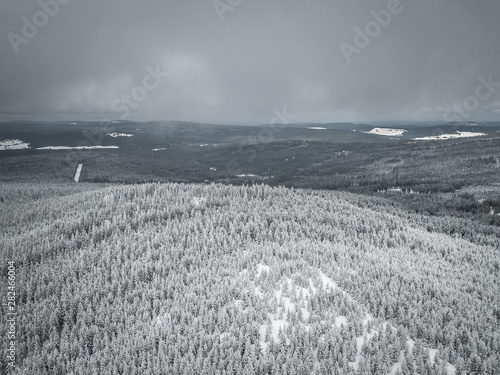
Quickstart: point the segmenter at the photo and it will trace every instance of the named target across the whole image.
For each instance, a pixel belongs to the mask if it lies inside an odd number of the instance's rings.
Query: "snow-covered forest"
[[[212,185],[154,184],[122,186],[79,184],[72,185],[2,184],[0,194],[4,199],[0,213],[1,266],[12,260],[16,263],[18,374],[448,374],[500,374],[500,317],[500,229],[459,218],[428,217],[403,211],[382,201],[343,192],[297,190],[256,185],[248,187]],[[1,293],[6,296],[7,272],[3,267]],[[1,324],[0,335],[4,338],[7,325]],[[2,304],[2,320],[7,308]]]

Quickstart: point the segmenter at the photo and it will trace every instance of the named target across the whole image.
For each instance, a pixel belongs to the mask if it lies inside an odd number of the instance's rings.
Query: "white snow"
[[[216,171],[217,169],[213,167],[211,167],[210,170],[212,171]]]
[[[403,129],[402,129],[380,128],[375,128],[368,132],[363,132],[369,134],[373,134],[383,136],[401,136],[407,131]]]
[[[361,350],[365,340],[369,340],[374,336],[377,331],[373,330],[368,332],[367,327],[368,322],[372,320],[373,318],[372,314],[366,313],[365,317],[362,321],[364,327],[364,331],[363,335],[359,336],[356,338],[357,350],[356,354],[355,359],[353,362],[349,362],[349,365],[356,371],[358,370],[359,364],[361,357]]]
[[[278,342],[279,340],[279,331],[281,330],[285,330],[288,325],[288,322],[284,319],[273,319],[271,322],[271,334],[274,341]]]
[[[198,207],[200,207],[205,204],[206,200],[206,198],[202,197],[193,197],[190,202],[193,206]]]
[[[73,147],[67,146],[47,146],[45,147],[41,147],[36,149],[39,150],[84,150],[103,149],[117,149],[120,147],[118,146],[77,146]]]
[[[321,127],[307,127],[307,129],[316,130],[327,130],[327,128]]]
[[[257,266],[257,277],[260,277],[263,271],[269,273],[270,269],[270,267],[264,264],[260,263]]]
[[[264,354],[270,344],[266,339],[266,332],[269,331],[271,340],[278,342],[280,330],[285,331],[290,323],[286,312],[293,312],[300,311],[302,316],[299,324],[308,331],[312,328],[308,323],[311,313],[308,309],[308,305],[311,296],[319,292],[326,293],[333,290],[339,291],[351,301],[357,304],[357,302],[332,279],[318,269],[315,277],[308,280],[308,289],[296,284],[291,277],[282,278],[277,290],[263,292],[259,286],[255,285],[244,291],[251,291],[260,298],[276,306],[276,310],[269,312],[267,322],[259,325],[259,347]],[[358,370],[361,357],[361,350],[365,340],[369,340],[381,330],[389,328],[396,330],[389,321],[382,322],[374,319],[373,315],[367,312],[361,320],[364,328],[362,335],[356,337],[356,354],[353,362],[349,362],[349,366],[354,370]],[[348,324],[348,318],[342,314],[334,317],[333,325],[339,329]],[[402,364],[404,351],[401,351],[398,361],[392,364],[387,375],[395,375]],[[261,277],[263,272],[272,273],[271,267],[260,262],[256,267],[256,276]],[[435,361],[438,349],[427,348],[431,362]],[[447,375],[455,375],[456,370],[454,366],[447,363]],[[413,350],[415,342],[410,337],[407,342],[410,350]],[[368,331],[368,325],[373,321],[377,323]],[[247,270],[242,275],[248,276]],[[285,340],[288,340],[285,333]]]
[[[337,285],[335,281],[334,281],[323,273],[323,272],[320,271],[320,278],[323,285],[327,290],[330,289],[336,289],[337,287]]]
[[[335,319],[335,325],[339,328],[343,325],[347,325],[347,319],[346,317],[341,315],[342,316],[337,316]]]
[[[465,132],[457,131],[456,133],[450,134],[443,134],[435,136],[422,137],[418,138],[414,138],[414,140],[444,140],[462,138],[475,137],[488,135],[484,133]]]
[[[449,363],[447,365],[447,375],[455,375],[456,373],[456,367],[453,365]]]
[[[84,164],[79,164],[77,168],[76,173],[74,179],[74,181],[78,183],[79,181],[80,176],[83,165]]]
[[[429,349],[429,353],[430,359],[431,364],[434,364],[434,362],[436,355],[438,351],[437,349]]]
[[[251,174],[241,174],[237,175],[237,177],[258,177],[257,175]]]
[[[30,144],[17,139],[6,139],[4,140],[0,140],[0,150],[13,150],[30,149]]]
[[[165,148],[156,148],[154,149],[151,150],[155,152],[158,151],[163,151],[167,149]]]
[[[105,134],[114,138],[119,137],[133,137],[134,135],[135,134],[120,133],[115,132],[111,133]]]

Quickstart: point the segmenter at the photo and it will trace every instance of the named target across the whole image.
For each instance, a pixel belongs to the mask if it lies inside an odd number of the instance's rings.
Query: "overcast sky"
[[[24,0],[1,0],[0,5],[0,120],[19,119],[76,119],[181,120],[205,122],[246,123],[269,122],[279,111],[286,120],[319,122],[342,121],[500,119],[500,0],[401,0],[398,7],[397,0],[241,0],[142,0],[57,0],[28,1]]]

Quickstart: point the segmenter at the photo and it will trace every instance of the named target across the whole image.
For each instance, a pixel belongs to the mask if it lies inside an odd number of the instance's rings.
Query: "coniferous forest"
[[[496,375],[500,373],[500,287],[500,228],[464,217],[431,216],[407,210],[389,200],[337,191],[301,190],[260,185],[240,186],[158,183],[138,185],[7,183],[1,185],[0,235],[2,271],[1,295],[8,296],[8,262],[15,262],[17,322],[16,326],[17,374],[412,374],[481,374]],[[7,305],[2,303],[1,338],[8,335]],[[7,352],[8,341],[2,340],[2,352]]]
[[[0,375],[500,375],[500,0],[386,0],[352,1],[256,0],[158,1],[116,0],[0,0]]]

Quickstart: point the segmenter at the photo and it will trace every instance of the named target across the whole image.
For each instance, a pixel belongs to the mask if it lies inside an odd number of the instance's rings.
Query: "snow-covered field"
[[[443,134],[435,136],[431,136],[425,137],[415,138],[415,140],[444,140],[462,138],[475,137],[488,135],[484,133],[465,132],[457,131],[456,133],[452,134]]]
[[[120,133],[115,132],[106,134],[107,135],[114,138],[119,137],[133,137],[134,135],[135,134]]]
[[[13,150],[30,149],[30,144],[17,139],[12,139],[14,140],[8,139],[4,139],[6,140],[0,140],[0,150]]]
[[[407,131],[403,129],[382,128],[375,128],[368,132],[364,132],[364,133],[377,135],[384,136],[401,136]]]
[[[73,147],[67,146],[47,146],[45,147],[41,147],[36,149],[39,150],[84,150],[103,149],[117,149],[120,147],[118,146],[77,146]]]
[[[84,164],[79,164],[76,171],[75,176],[74,178],[75,182],[79,182],[79,180],[81,172],[83,165]]]

